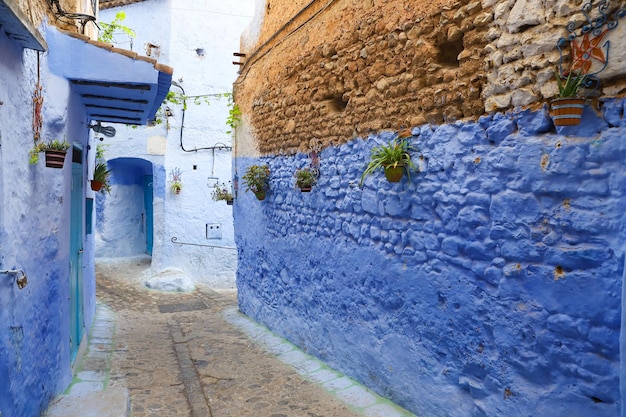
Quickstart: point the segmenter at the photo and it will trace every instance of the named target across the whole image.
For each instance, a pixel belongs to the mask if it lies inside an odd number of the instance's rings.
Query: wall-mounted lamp
[[[101,125],[101,122],[97,121],[95,125],[90,125],[89,127],[95,132],[100,133],[108,137],[114,137],[116,133],[116,129],[115,128],[111,126],[107,126],[107,127]]]
[[[27,284],[27,277],[25,273],[22,269],[18,269],[16,270],[0,270],[0,274],[8,275],[17,277],[15,279],[17,285],[19,289],[23,289]]]

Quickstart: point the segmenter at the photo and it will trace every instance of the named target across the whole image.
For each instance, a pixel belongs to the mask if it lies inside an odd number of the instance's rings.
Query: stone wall
[[[234,213],[239,259],[238,282],[240,309],[315,355],[420,415],[454,417],[617,416],[622,403],[620,345],[624,245],[623,214],[625,149],[620,138],[624,133],[624,21],[606,33],[611,46],[609,64],[599,76],[601,87],[590,95],[580,127],[555,129],[544,103],[556,93],[555,70],[562,59],[556,46],[572,21],[579,30],[586,20],[579,2],[530,0],[421,2],[373,0],[364,2],[341,0],[314,3],[300,14],[274,0],[234,87],[244,120],[237,132],[236,179],[253,163],[268,163],[272,168],[271,195],[262,203],[240,190]],[[420,170],[409,184],[390,185],[378,174],[357,186],[372,147],[408,128],[412,130],[413,158]],[[320,182],[309,195],[294,190],[294,170],[308,165],[307,152],[320,149]],[[589,13],[594,18],[601,14],[596,3]],[[615,12],[613,3],[603,13]]]
[[[236,88],[236,100],[249,120],[260,154],[292,153],[309,149],[316,144],[326,145],[343,143],[350,139],[383,129],[397,129],[428,123],[440,124],[457,120],[475,120],[481,115],[517,107],[539,107],[556,93],[554,71],[559,61],[556,40],[568,34],[566,27],[570,19],[580,25],[585,21],[578,2],[527,0],[439,1],[429,2],[372,0],[365,2],[338,0],[325,5],[317,2],[299,14],[298,2],[267,2],[261,33],[254,48],[248,51]],[[620,94],[626,85],[625,81],[614,74],[603,79],[604,96]],[[610,58],[621,68],[622,58]],[[610,52],[621,54],[619,46]],[[612,43],[619,44],[620,35]]]
[[[40,25],[46,20],[53,23],[56,27],[66,30],[82,33],[82,25],[80,19],[73,19],[60,16],[59,11],[56,6],[52,6],[50,0],[14,0],[15,4],[24,17],[28,19],[36,29],[40,29]],[[73,13],[78,13],[95,16],[91,6],[91,0],[60,0],[59,5],[64,12]],[[85,34],[95,39],[98,35],[97,28],[92,22],[85,26]]]
[[[354,377],[418,415],[456,417],[510,417],[535,416],[616,417],[621,407],[619,342],[624,249],[623,218],[625,145],[624,100],[607,102],[601,118],[588,107],[582,126],[555,130],[546,111],[520,111],[481,118],[478,122],[458,122],[442,126],[424,125],[412,129],[411,142],[418,150],[411,155],[420,172],[413,172],[411,183],[389,184],[380,171],[366,180],[362,189],[357,185],[372,147],[391,138],[394,132],[375,134],[322,150],[319,182],[308,195],[294,188],[294,171],[311,163],[305,155],[236,160],[241,173],[249,163],[269,163],[272,173],[270,195],[261,203],[250,193],[240,193],[235,206],[236,236],[240,254],[238,280],[240,309],[334,367]]]

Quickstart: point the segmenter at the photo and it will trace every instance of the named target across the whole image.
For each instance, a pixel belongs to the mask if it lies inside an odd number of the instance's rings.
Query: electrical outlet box
[[[207,223],[206,226],[206,239],[222,239],[222,224],[220,223]]]

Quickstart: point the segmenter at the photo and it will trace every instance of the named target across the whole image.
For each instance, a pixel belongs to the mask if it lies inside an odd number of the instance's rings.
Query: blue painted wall
[[[96,254],[100,257],[117,257],[142,255],[146,253],[146,225],[144,201],[144,175],[153,175],[152,163],[146,160],[137,158],[115,158],[106,161],[111,173],[110,179],[111,193],[97,193],[96,202],[97,231],[96,236]]]
[[[69,346],[69,242],[71,176],[71,156],[66,157],[65,168],[61,170],[46,168],[42,159],[37,165],[29,165],[29,151],[33,145],[32,118],[32,95],[37,82],[37,53],[30,50],[24,50],[0,32],[0,163],[0,269],[22,269],[27,273],[28,284],[23,290],[18,289],[10,275],[0,274],[0,414],[4,417],[34,417],[42,415],[50,400],[65,389],[71,380],[71,368]],[[67,80],[57,77],[49,70],[46,55],[41,54],[41,83],[43,87],[44,101],[42,139],[66,139],[84,146],[88,140],[87,122],[84,110],[77,97],[71,93]],[[84,260],[84,325],[89,328],[95,308],[95,284],[92,260],[86,256]],[[87,254],[91,249],[87,243],[85,247]]]
[[[433,417],[525,417],[529,416],[574,417],[614,417],[620,414],[620,360],[621,296],[624,265],[624,195],[626,191],[623,99],[606,102],[601,116],[586,108],[582,126],[554,129],[546,110],[497,114],[472,122],[414,127],[411,141],[418,150],[412,155],[421,172],[399,184],[388,184],[381,172],[367,179],[362,189],[357,186],[372,147],[394,136],[388,131],[322,151],[319,184],[308,194],[295,190],[293,172],[309,163],[304,155],[289,157],[239,158],[235,162],[240,177],[251,163],[269,163],[272,171],[271,192],[263,203],[241,187],[234,211],[239,255],[238,283],[240,310],[332,365],[419,415]]]

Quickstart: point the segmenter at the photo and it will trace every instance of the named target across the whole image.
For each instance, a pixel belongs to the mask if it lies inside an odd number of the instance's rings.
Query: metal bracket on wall
[[[570,34],[557,40],[557,47],[560,56],[558,70],[560,78],[567,79],[571,75],[577,76],[583,75],[583,87],[591,89],[588,96],[599,87],[600,80],[597,74],[603,71],[608,66],[610,41],[603,39],[607,33],[617,27],[620,19],[626,16],[626,9],[620,6],[615,9],[610,16],[606,14],[611,10],[608,0],[600,0],[597,5],[597,17],[590,17],[593,8],[592,1],[588,1],[583,5],[581,10],[586,22],[579,29],[576,21],[568,22],[567,29]],[[567,67],[563,68],[564,48],[571,47],[570,56],[571,61]]]
[[[0,270],[0,274],[8,275],[11,276],[15,276],[15,281],[19,289],[23,289],[27,284],[27,277],[25,273],[22,269],[18,269],[16,270]]]
[[[226,249],[233,250],[237,250],[237,248],[235,247],[230,247],[214,245],[199,244],[195,243],[179,242],[177,237],[172,237],[170,242],[180,245],[187,245],[212,248]]]

